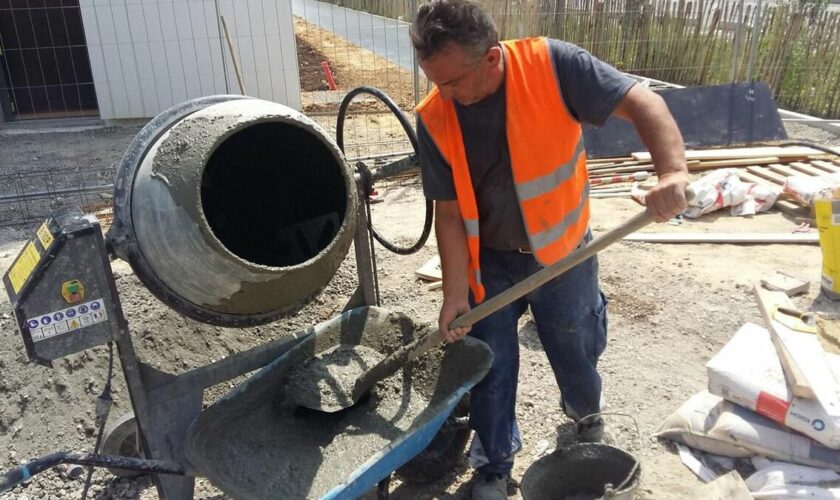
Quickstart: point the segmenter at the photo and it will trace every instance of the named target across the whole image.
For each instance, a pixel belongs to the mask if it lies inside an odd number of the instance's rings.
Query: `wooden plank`
[[[754,287],[754,292],[759,309],[767,326],[773,343],[779,356],[790,391],[796,396],[813,399],[815,394],[809,380],[805,376],[801,369],[800,363],[805,362],[798,353],[789,351],[796,346],[788,346],[778,334],[775,327],[779,324],[772,319],[772,312],[775,308],[782,307],[796,308],[788,296],[781,292],[768,291],[757,283]]]
[[[759,307],[779,353],[786,376],[792,391],[797,396],[817,400],[828,416],[840,418],[840,395],[837,390],[837,382],[828,365],[826,356],[817,335],[794,330],[782,322],[774,319],[778,307],[789,307],[793,304],[784,292],[773,292],[763,289],[760,284],[755,284],[755,292]]]
[[[738,175],[741,180],[747,182],[768,186],[773,188],[779,191],[779,186],[776,184],[764,178],[755,175],[747,171],[739,171]]]
[[[700,162],[695,170],[703,170],[715,168],[730,167],[745,167],[753,165],[761,165],[773,163],[778,163],[781,159],[778,157],[766,157],[764,158],[732,159],[720,160],[714,160],[700,161]]]
[[[599,169],[594,169],[590,170],[590,175],[594,177],[597,176],[623,174],[627,174],[646,171],[651,172],[655,171],[654,164],[642,164],[619,167],[614,167]],[[690,171],[694,170],[701,163],[697,160],[687,161],[687,166]]]
[[[775,183],[781,186],[785,184],[786,180],[786,177],[775,173],[771,171],[765,167],[753,166],[747,167],[747,171],[760,177],[762,177]]]
[[[624,237],[625,241],[634,241],[656,243],[719,243],[742,244],[819,244],[819,236],[817,232],[801,233],[701,233],[675,232],[673,233],[634,233]]]
[[[809,157],[825,154],[815,149],[804,147],[757,147],[753,148],[741,148],[706,150],[692,150],[686,151],[686,160],[722,160],[739,158],[743,159],[750,158],[754,158],[777,157],[781,158],[790,157]],[[635,152],[630,156],[639,161],[652,161],[651,156],[649,152]]]
[[[651,163],[646,165],[641,165],[622,167],[617,167],[606,169],[601,169],[590,171],[590,177],[607,176],[612,176],[618,174],[632,174],[638,172],[650,172],[654,171],[654,167]]]
[[[768,169],[786,177],[795,176],[801,177],[804,176],[809,176],[802,172],[798,171],[787,165],[778,164],[774,163],[767,166]]]
[[[813,166],[808,163],[800,162],[790,162],[790,167],[796,171],[814,176],[821,176],[826,175],[827,172],[821,169],[817,168]]]
[[[834,164],[830,162],[818,160],[814,160],[809,162],[814,166],[827,172],[832,173],[840,173],[840,166]]]

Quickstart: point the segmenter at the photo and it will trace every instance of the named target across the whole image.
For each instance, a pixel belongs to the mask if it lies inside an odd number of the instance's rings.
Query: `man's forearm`
[[[444,300],[466,300],[469,291],[468,276],[468,264],[469,260],[465,230],[456,201],[436,202],[436,213],[435,228],[443,278],[443,288]]]
[[[651,154],[656,172],[660,176],[676,173],[687,173],[683,139],[677,125],[662,98],[656,94],[637,85],[629,91],[620,111],[620,116],[632,122],[643,142]]]

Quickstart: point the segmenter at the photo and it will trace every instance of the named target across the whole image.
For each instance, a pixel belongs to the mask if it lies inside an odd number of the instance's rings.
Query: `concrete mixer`
[[[337,415],[307,413],[284,400],[282,380],[291,367],[337,344],[359,344],[388,353],[412,341],[418,328],[408,316],[379,307],[373,247],[374,240],[401,254],[421,248],[431,228],[431,203],[420,239],[406,248],[395,245],[371,228],[367,200],[375,181],[416,167],[416,155],[409,155],[374,170],[362,163],[350,166],[342,153],[343,125],[352,98],[364,94],[381,101],[394,112],[417,150],[413,129],[395,104],[375,88],[354,89],[340,106],[337,144],[311,118],[279,104],[241,96],[212,96],[185,102],[158,115],[138,133],[124,155],[115,181],[113,226],[104,237],[96,218],[76,210],[57,211],[40,227],[3,278],[29,359],[46,366],[62,357],[100,345],[116,346],[130,395],[133,413],[119,417],[93,453],[64,451],[30,461],[0,475],[1,492],[60,462],[108,468],[120,474],[152,473],[162,498],[185,499],[193,497],[194,477],[201,475],[235,498],[295,497],[354,498],[389,477],[393,470],[410,468],[410,461],[432,445],[434,462],[447,450],[463,451],[467,433],[464,411],[451,415],[466,391],[484,376],[493,358],[486,345],[472,338],[409,363],[397,376],[402,392],[392,408],[376,393]],[[124,259],[151,293],[180,314],[208,324],[237,327],[270,323],[299,310],[324,290],[354,243],[358,284],[340,315],[301,331],[180,374],[165,373],[138,359],[109,264],[109,257]],[[204,389],[257,370],[256,374],[203,411]],[[110,394],[103,393],[97,403],[97,424],[103,426],[108,417]],[[382,437],[374,443],[364,436]]]

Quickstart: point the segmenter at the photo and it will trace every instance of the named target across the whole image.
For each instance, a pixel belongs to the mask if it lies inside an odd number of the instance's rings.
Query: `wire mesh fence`
[[[110,224],[112,217],[112,204],[113,180],[115,172],[113,165],[85,166],[30,166],[25,170],[0,175],[0,227],[19,227],[32,226],[46,219],[50,213],[62,208],[71,207],[79,207],[86,213],[95,213],[103,224]]]
[[[767,82],[781,106],[795,111],[831,118],[840,118],[840,12],[822,5],[799,3],[779,3],[750,0],[481,0],[495,20],[503,39],[542,35],[561,39],[580,46],[625,72],[687,86],[759,80]],[[387,2],[380,0],[324,0],[329,3],[399,20],[412,20],[413,4],[406,1]]]

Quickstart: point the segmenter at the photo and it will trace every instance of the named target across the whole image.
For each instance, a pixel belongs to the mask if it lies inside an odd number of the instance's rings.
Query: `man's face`
[[[428,78],[437,86],[442,96],[446,99],[453,99],[463,105],[472,104],[488,96],[494,89],[489,89],[490,79],[490,72],[498,65],[501,54],[499,47],[494,47],[478,58],[453,43],[449,43],[443,50],[423,60],[419,64]]]

